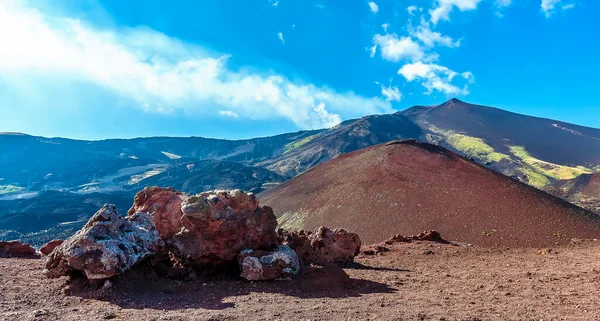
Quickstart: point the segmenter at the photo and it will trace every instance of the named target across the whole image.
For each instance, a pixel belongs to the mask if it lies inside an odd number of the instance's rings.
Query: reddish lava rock
[[[154,222],[159,232],[160,237],[164,240],[172,237],[182,229],[181,218],[183,214],[181,211],[181,204],[189,195],[175,190],[171,188],[160,188],[156,187],[146,187],[135,195],[133,206],[128,210],[128,216],[138,212],[147,213],[152,216]]]
[[[385,241],[384,243],[390,245],[399,242],[403,243],[404,242],[409,243],[415,241],[427,241],[440,243],[447,244],[451,243],[442,238],[440,233],[437,231],[432,230],[432,231],[423,232],[417,235],[410,236],[406,237],[398,234]]]
[[[64,241],[65,240],[54,240],[50,241],[41,246],[39,250],[43,255],[48,255],[57,247],[61,245]]]
[[[195,265],[218,265],[235,260],[241,250],[271,249],[278,244],[276,231],[277,221],[272,209],[266,206],[260,206],[254,194],[242,192],[241,190],[221,190],[206,192],[190,196],[172,189],[153,187],[147,187],[136,195],[134,205],[128,213],[141,212],[147,213],[152,217],[161,238],[177,263],[184,266]]]
[[[339,229],[331,230],[330,228],[321,226],[314,233],[310,231],[289,232],[282,229],[278,230],[280,241],[289,246],[297,253],[301,261],[305,264],[312,264],[324,266],[332,262],[352,262],[355,256],[359,254],[361,245],[361,238],[355,233],[350,232],[344,229]]]
[[[286,228],[285,222],[290,222],[290,228],[303,229],[314,229],[322,225],[343,227],[359,234],[363,242],[370,244],[385,241],[387,236],[399,233],[405,235],[414,231],[437,230],[446,238],[455,242],[465,242],[480,246],[493,247],[538,247],[569,244],[571,238],[600,239],[600,217],[560,199],[484,167],[439,146],[408,140],[378,145],[342,155],[332,160],[322,163],[286,182],[261,194],[261,202],[273,208],[275,212],[283,216],[281,227]]]
[[[28,244],[15,241],[0,241],[0,257],[19,257],[23,258],[32,257],[36,257],[36,250]]]

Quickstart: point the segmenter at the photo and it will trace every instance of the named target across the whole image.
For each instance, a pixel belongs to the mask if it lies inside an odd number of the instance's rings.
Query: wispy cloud
[[[223,110],[218,113],[222,116],[224,116],[232,118],[239,118],[239,115],[236,113],[232,111],[228,110]]]
[[[285,44],[285,42],[284,37],[282,32],[278,32],[278,34],[277,34],[280,41],[284,44]]]
[[[452,10],[455,7],[462,11],[474,10],[477,9],[478,3],[482,0],[435,0],[435,7],[429,11],[431,17],[431,21],[433,24],[437,24],[439,20],[449,20],[449,15]]]
[[[423,19],[421,25],[416,28],[409,26],[409,33],[414,37],[420,41],[427,47],[433,47],[437,45],[448,47],[460,47],[460,40],[454,41],[451,37],[443,35],[439,32],[433,31],[430,28],[429,23],[424,20]]]
[[[434,91],[438,91],[450,95],[465,95],[469,93],[466,87],[460,88],[452,84],[455,77],[459,76],[470,82],[473,80],[473,74],[469,72],[465,72],[460,74],[444,66],[428,63],[417,62],[403,65],[398,71],[398,74],[402,75],[408,82],[419,80],[423,86],[427,89],[426,94],[430,94]]]
[[[389,87],[382,86],[381,89],[381,94],[385,97],[387,101],[393,101],[397,102],[401,101],[402,97],[402,95],[398,88],[394,86],[387,86]]]
[[[412,6],[407,7],[407,11],[409,15],[414,15],[414,13],[417,9],[418,8],[414,5],[410,5]]]
[[[273,7],[277,7],[279,5],[279,1],[276,1],[271,4]]]
[[[568,3],[563,3],[562,0],[542,0],[540,8],[547,18],[549,18],[554,14],[555,14],[557,10],[567,10],[572,9],[575,7],[575,3],[572,2]]]
[[[380,47],[381,56],[383,59],[396,62],[401,60],[408,59],[416,61],[419,60],[426,59],[426,55],[421,46],[410,37],[399,37],[395,34],[376,34],[373,38],[374,45]]]
[[[384,28],[384,32],[388,32],[387,31],[390,25],[389,23],[385,23],[383,24],[382,25],[383,30]]]
[[[0,85],[16,88],[12,92],[24,99],[45,88],[52,90],[54,84],[62,82],[66,84],[85,83],[89,91],[93,89],[120,98],[122,108],[135,108],[149,112],[196,111],[232,117],[233,113],[245,119],[288,119],[301,128],[316,128],[332,126],[344,118],[391,111],[390,103],[380,98],[366,98],[351,92],[340,93],[330,88],[290,80],[284,76],[271,72],[249,71],[245,68],[232,69],[228,64],[229,54],[213,54],[205,48],[184,42],[147,28],[132,28],[98,29],[82,21],[68,17],[50,16],[34,8],[24,7],[18,2],[0,2]],[[85,95],[90,94],[69,90],[65,84],[60,91],[52,91],[54,97]],[[50,108],[60,108],[50,99],[39,102]]]
[[[371,11],[371,12],[376,13],[378,13],[379,9],[378,5],[374,2],[370,1],[372,2],[368,2],[369,7]]]

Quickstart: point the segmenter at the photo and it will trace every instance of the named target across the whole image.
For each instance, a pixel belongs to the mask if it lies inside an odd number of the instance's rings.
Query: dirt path
[[[391,245],[391,251],[381,256],[360,256],[355,264],[344,268],[350,280],[339,270],[331,268],[311,270],[292,282],[247,282],[230,275],[203,276],[193,281],[164,280],[149,273],[130,273],[115,280],[113,287],[106,290],[93,288],[81,280],[70,281],[65,278],[52,280],[41,277],[42,260],[15,259],[0,259],[0,320],[212,320],[577,320],[600,320],[600,242],[586,241],[571,245],[552,249],[492,249],[444,245],[425,242]]]

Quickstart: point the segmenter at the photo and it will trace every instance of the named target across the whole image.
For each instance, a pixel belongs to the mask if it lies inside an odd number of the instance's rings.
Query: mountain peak
[[[457,98],[453,98],[451,99],[441,105],[451,104],[449,103],[458,104],[465,104],[465,102],[460,100]]]

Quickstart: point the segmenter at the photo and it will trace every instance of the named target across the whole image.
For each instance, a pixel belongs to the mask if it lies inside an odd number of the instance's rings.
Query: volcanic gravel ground
[[[233,320],[596,320],[600,320],[600,241],[577,241],[565,246],[537,249],[496,249],[449,245],[428,242],[398,243],[387,247],[392,250],[381,255],[357,257],[356,262],[341,269],[335,266],[307,269],[297,280],[276,282],[247,282],[233,275],[205,275],[191,281],[172,280],[159,277],[142,267],[114,279],[112,288],[104,289],[89,285],[82,279],[47,279],[42,276],[43,259],[0,259],[0,320],[7,320]]]

